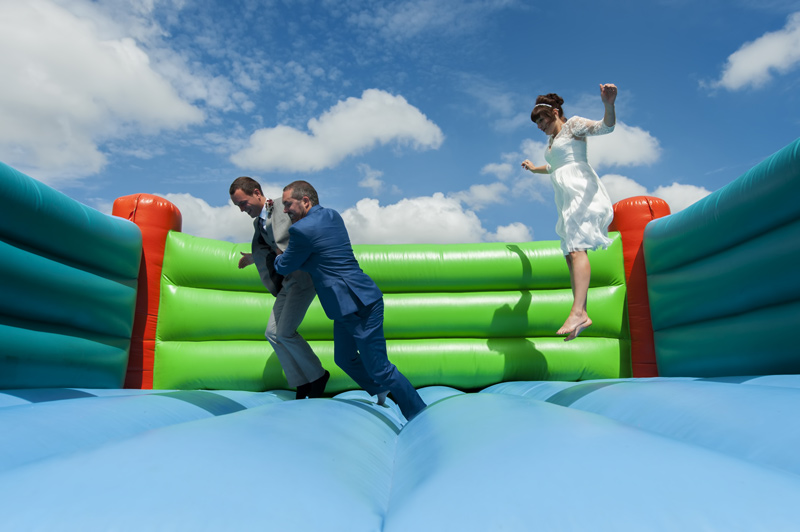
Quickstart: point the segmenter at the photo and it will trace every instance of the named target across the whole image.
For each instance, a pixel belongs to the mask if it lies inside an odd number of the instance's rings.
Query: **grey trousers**
[[[275,352],[284,371],[289,386],[296,387],[316,380],[323,376],[324,370],[319,359],[306,341],[297,331],[308,309],[316,294],[311,276],[307,272],[295,271],[284,279],[282,289],[278,294],[268,321],[265,335]]]

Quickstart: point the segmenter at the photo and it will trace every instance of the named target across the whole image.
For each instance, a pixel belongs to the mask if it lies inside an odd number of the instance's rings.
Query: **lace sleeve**
[[[608,134],[614,130],[614,126],[607,126],[603,120],[597,121],[590,120],[582,117],[571,117],[564,126],[569,127],[569,131],[572,136],[578,138],[590,136],[594,136]]]

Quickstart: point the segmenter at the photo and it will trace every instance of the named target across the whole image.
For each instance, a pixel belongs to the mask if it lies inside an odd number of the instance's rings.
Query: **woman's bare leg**
[[[569,316],[557,333],[559,335],[567,334],[565,341],[573,340],[592,324],[587,312],[587,300],[591,274],[591,268],[587,253],[583,251],[574,251],[565,257],[570,271],[570,277],[573,294],[573,304]]]

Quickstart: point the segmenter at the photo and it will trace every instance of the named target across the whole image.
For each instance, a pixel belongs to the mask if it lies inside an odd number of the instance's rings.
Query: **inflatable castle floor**
[[[554,335],[572,301],[567,269],[557,242],[354,246],[359,262],[386,295],[385,331],[390,358],[419,390],[428,407],[409,423],[391,400],[381,407],[333,364],[332,325],[315,300],[300,329],[332,375],[325,399],[296,400],[263,333],[272,302],[253,268],[238,270],[238,257],[248,246],[183,235],[179,211],[163,198],[141,194],[117,199],[112,217],[96,211],[1,163],[0,169],[0,531],[168,531],[177,530],[374,531],[797,530],[800,493],[800,348],[794,336],[800,326],[800,139],[698,203],[674,215],[658,198],[636,197],[616,204],[611,247],[590,254],[593,276],[588,300],[594,325],[572,343]]]

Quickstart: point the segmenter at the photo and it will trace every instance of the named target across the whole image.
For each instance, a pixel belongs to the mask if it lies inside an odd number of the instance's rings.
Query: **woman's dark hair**
[[[539,95],[536,99],[535,105],[531,113],[531,120],[535,123],[541,116],[551,120],[555,117],[553,110],[555,109],[559,111],[559,117],[566,119],[562,106],[564,102],[563,98],[554,93],[550,93],[545,95]]]

